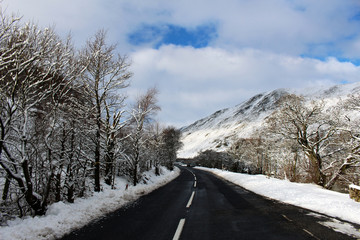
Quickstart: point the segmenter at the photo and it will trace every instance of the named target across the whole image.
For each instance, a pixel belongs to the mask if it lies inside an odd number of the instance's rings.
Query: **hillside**
[[[327,87],[298,90],[286,89],[279,89],[269,92],[261,93],[240,104],[230,108],[226,108],[218,111],[185,127],[181,128],[183,147],[178,153],[178,157],[183,158],[190,158],[196,156],[198,152],[208,150],[225,151],[236,138],[243,138],[250,137],[263,123],[265,118],[271,114],[277,107],[276,102],[283,96],[287,94],[292,94],[303,95],[307,101],[316,101],[323,100],[330,108],[334,105],[341,99],[345,99],[349,94],[360,93],[360,82],[355,83]]]

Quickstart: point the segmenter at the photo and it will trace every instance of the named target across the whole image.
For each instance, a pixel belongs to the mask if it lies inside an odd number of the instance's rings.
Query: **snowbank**
[[[356,202],[350,198],[348,194],[340,193],[324,189],[317,185],[313,184],[294,183],[284,180],[269,178],[263,175],[250,175],[230,172],[217,169],[212,169],[200,167],[196,167],[199,169],[211,172],[225,179],[260,195],[270,198],[278,200],[282,202],[298,206],[330,216],[339,218],[354,223],[360,224],[360,203]]]
[[[76,199],[74,204],[59,202],[51,205],[48,210],[46,216],[36,217],[29,217],[25,219],[18,219],[8,222],[9,226],[0,228],[0,239],[5,240],[24,239],[57,239],[69,232],[75,229],[80,228],[93,220],[113,211],[130,202],[135,200],[141,196],[150,192],[164,185],[179,176],[180,170],[176,167],[174,171],[169,171],[165,168],[161,168],[162,176],[156,176],[153,171],[145,172],[147,184],[139,184],[136,186],[131,186],[125,191],[127,182],[123,179],[117,178],[116,185],[117,189],[113,190],[105,184],[102,192],[96,193],[91,197],[86,199]]]

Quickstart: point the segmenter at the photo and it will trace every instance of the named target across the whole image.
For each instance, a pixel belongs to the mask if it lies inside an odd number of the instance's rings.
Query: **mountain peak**
[[[303,95],[309,100],[323,99],[344,98],[351,94],[360,93],[360,83],[339,85],[308,90],[277,89],[269,92],[260,93],[241,103],[233,107],[219,110],[208,116],[180,129],[182,133],[182,141],[184,145],[177,155],[182,158],[187,158],[196,156],[199,152],[207,150],[225,151],[233,141],[239,138],[249,138],[258,129],[263,125],[265,118],[278,108],[278,101],[284,96],[290,94]]]

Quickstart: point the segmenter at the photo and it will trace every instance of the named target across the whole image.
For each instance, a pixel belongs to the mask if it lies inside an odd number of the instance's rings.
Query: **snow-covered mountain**
[[[218,151],[224,151],[230,146],[232,142],[238,138],[243,138],[250,137],[263,123],[264,119],[272,113],[277,107],[276,103],[283,95],[292,94],[302,95],[308,100],[319,100],[321,99],[330,104],[336,103],[341,99],[346,98],[349,94],[360,93],[360,82],[357,83],[338,85],[330,87],[315,88],[299,90],[283,89],[279,89],[269,92],[262,93],[254,96],[248,100],[234,107],[220,110],[185,127],[181,128],[183,147],[178,153],[178,158],[190,158],[195,156],[201,151],[210,149]]]

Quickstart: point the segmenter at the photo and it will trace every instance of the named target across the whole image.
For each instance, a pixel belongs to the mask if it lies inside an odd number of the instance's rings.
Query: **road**
[[[181,168],[181,175],[168,184],[139,199],[135,202],[108,215],[64,237],[63,240],[118,239],[126,239],[133,240],[138,239],[155,240],[182,239],[192,240],[211,239],[274,239],[278,240],[287,239],[355,239],[346,235],[336,232],[329,228],[319,224],[320,219],[314,215],[311,211],[264,198],[237,186],[216,177],[210,173],[192,168]]]

